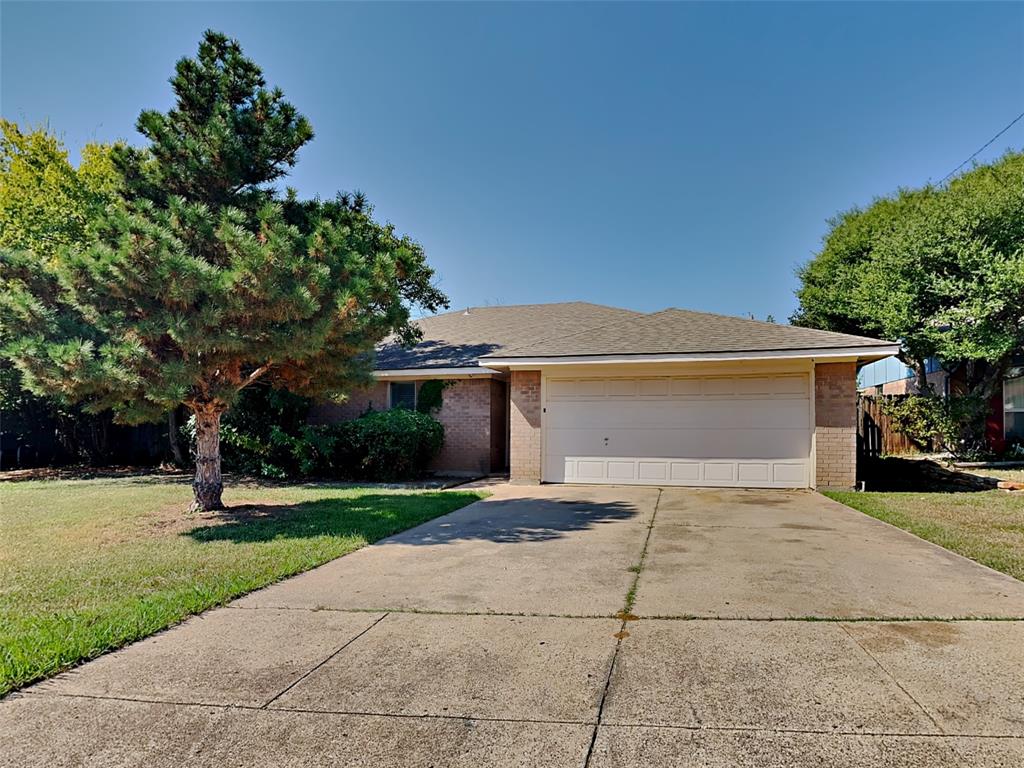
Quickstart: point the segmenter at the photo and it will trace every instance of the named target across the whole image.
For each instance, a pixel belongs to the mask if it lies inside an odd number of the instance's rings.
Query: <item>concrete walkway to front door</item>
[[[561,486],[497,487],[492,497],[198,617],[0,702],[0,766],[574,766],[1014,766],[1024,764],[1024,585],[810,492]]]

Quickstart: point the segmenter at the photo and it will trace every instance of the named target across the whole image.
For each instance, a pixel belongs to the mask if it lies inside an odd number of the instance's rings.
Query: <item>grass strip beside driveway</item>
[[[309,484],[272,487],[250,485],[231,489],[224,494],[229,511],[191,516],[184,514],[192,491],[185,482],[148,477],[76,481],[39,481],[0,484],[0,695],[151,634],[194,614],[351,552],[380,539],[455,510],[482,497],[476,492],[412,492]]]
[[[908,531],[920,537],[1020,580],[1024,580],[1024,492],[1010,493],[995,491],[942,493],[938,492],[866,492],[824,491],[826,496],[873,517]]]

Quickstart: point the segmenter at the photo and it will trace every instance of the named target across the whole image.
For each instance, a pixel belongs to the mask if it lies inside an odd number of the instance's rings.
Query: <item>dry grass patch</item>
[[[827,496],[871,516],[904,529],[922,538],[1021,580],[1024,580],[1024,492],[1011,493],[995,490],[986,492],[926,493],[876,492],[863,493],[832,491],[826,492]]]
[[[961,470],[968,473],[997,479],[1020,482],[1024,482],[1024,467],[1020,468],[1004,468],[992,469],[972,468]]]
[[[262,487],[249,483],[226,491],[227,512],[185,515],[191,492],[187,479],[128,477],[85,480],[0,483],[0,694],[145,636],[213,606],[348,553],[377,540],[459,508],[482,497],[478,493],[454,491],[416,492],[310,484]]]

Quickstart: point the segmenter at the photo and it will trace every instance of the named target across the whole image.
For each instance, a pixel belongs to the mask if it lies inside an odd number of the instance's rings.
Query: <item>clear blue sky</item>
[[[140,108],[170,106],[169,78],[176,58],[192,54],[205,27],[233,35],[312,122],[317,133],[289,180],[306,196],[360,188],[379,214],[422,242],[455,306],[581,299],[645,310],[675,306],[785,320],[795,307],[793,269],[813,254],[832,214],[903,186],[939,180],[1024,109],[1024,4],[528,4],[299,4],[12,3],[0,3],[0,112],[21,123],[49,122],[66,140],[74,158],[87,141],[140,140],[133,127]],[[981,160],[1024,146],[1024,120],[981,156]]]

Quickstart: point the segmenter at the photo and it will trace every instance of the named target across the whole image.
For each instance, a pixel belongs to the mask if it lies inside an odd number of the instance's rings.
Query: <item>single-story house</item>
[[[447,380],[437,418],[445,425],[445,444],[433,468],[448,473],[509,472],[512,482],[583,483],[786,488],[852,487],[856,476],[856,375],[858,366],[895,354],[898,345],[876,339],[671,308],[649,314],[587,303],[477,307],[419,319],[423,341],[410,349],[388,342],[378,350],[374,386],[352,394],[345,404],[320,407],[315,418],[326,421],[354,418],[368,410],[414,405],[423,381]]]

